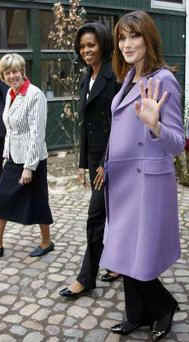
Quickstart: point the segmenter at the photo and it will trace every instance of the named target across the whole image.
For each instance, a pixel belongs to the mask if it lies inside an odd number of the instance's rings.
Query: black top
[[[5,104],[6,96],[8,90],[8,86],[0,80],[0,137],[5,137],[6,133],[6,131],[2,118],[2,116],[4,109]]]
[[[132,82],[132,81],[128,83],[127,87],[126,87],[122,97],[121,101],[125,98],[136,83],[137,82]]]

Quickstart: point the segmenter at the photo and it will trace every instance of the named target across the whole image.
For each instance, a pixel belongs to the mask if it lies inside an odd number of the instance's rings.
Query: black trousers
[[[5,138],[4,137],[0,137],[0,176],[2,172],[3,157],[4,144]]]
[[[174,298],[169,292],[162,284],[159,279],[155,279],[150,281],[143,281],[137,280],[127,276],[123,276],[124,283],[125,301],[125,308],[128,321],[132,323],[142,323],[147,325],[161,318],[166,314],[172,310],[177,305],[177,301]]]
[[[102,153],[93,153],[88,156],[89,167],[89,171],[92,193],[90,200],[88,212],[87,227],[87,246],[84,257],[80,272],[77,279],[86,289],[92,289],[96,287],[96,279],[99,267],[99,263],[101,256],[103,248],[103,240],[105,221],[106,216],[104,194],[104,187],[99,191],[94,189],[93,181],[96,175],[96,170],[99,166],[99,163],[102,157]]]

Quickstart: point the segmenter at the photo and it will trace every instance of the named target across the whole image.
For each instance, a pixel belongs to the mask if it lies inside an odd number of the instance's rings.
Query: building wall
[[[34,1],[23,0],[0,1],[0,56],[8,52],[16,51],[22,54],[27,60],[27,72],[33,83],[41,87],[48,97],[48,104],[49,110],[48,114],[47,137],[48,148],[53,149],[70,147],[73,143],[73,139],[69,138],[65,131],[66,123],[64,120],[64,109],[67,103],[69,106],[71,102],[69,87],[64,81],[64,84],[58,84],[56,79],[51,76],[61,72],[65,75],[71,66],[71,62],[73,55],[64,51],[58,51],[51,48],[48,39],[48,32],[52,26],[53,21],[52,12],[52,7],[56,0],[32,0]],[[81,3],[87,11],[87,20],[100,20],[112,28],[119,17],[129,10],[142,9],[148,11],[156,21],[162,36],[164,53],[167,62],[172,65],[178,65],[179,71],[176,75],[184,89],[185,79],[185,37],[186,31],[185,24],[186,20],[185,15],[185,11],[176,11],[172,8],[167,10],[155,8],[151,8],[151,0],[83,0]],[[76,104],[72,102],[72,112],[77,111]],[[63,64],[57,64],[58,59],[63,60]],[[68,130],[72,135],[71,125],[68,125]],[[66,5],[70,2],[66,0],[61,2]]]

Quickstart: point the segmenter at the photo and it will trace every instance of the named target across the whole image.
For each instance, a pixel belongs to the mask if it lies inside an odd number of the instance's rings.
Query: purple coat
[[[140,101],[140,93],[138,83],[132,88],[127,96],[121,101],[122,95],[128,83],[133,77],[135,70],[131,70],[128,74],[119,93],[114,98],[112,104],[112,125],[109,144],[108,177],[108,184],[106,192],[107,219],[104,240],[104,249],[101,259],[101,267],[141,280],[147,281],[157,277],[179,258],[180,253],[179,236],[176,179],[173,156],[183,151],[184,147],[184,134],[181,109],[181,92],[179,84],[171,72],[163,68],[150,75],[152,79],[160,79],[160,96],[166,89],[169,95],[161,109],[160,118],[161,131],[159,138],[155,138],[151,135],[150,131],[136,115],[135,106],[135,100]],[[147,87],[147,78],[143,77],[144,81]]]

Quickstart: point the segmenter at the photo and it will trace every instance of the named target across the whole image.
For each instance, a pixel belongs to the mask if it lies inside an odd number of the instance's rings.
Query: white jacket
[[[23,163],[25,168],[36,170],[40,160],[46,159],[48,155],[45,139],[46,132],[47,110],[47,102],[45,96],[39,88],[31,84],[30,84],[25,95],[18,94],[12,104],[11,103],[10,88],[7,94],[5,107],[3,115],[3,120],[5,124],[6,128],[5,146],[4,149],[3,157],[8,159],[11,156],[13,160],[16,164]]]

